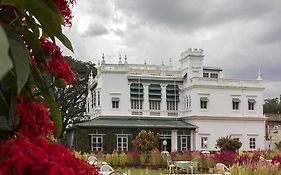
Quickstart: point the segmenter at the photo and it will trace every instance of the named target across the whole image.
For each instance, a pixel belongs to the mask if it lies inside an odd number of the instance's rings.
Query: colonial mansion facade
[[[70,141],[75,148],[91,151],[128,151],[132,149],[131,142],[140,130],[149,130],[159,134],[159,139],[158,146],[160,150],[174,151],[195,150],[217,150],[216,145],[216,141],[219,137],[226,136],[230,136],[239,139],[242,143],[242,150],[264,149],[265,123],[265,119],[263,116],[263,92],[264,88],[259,74],[257,80],[241,80],[224,78],[222,69],[215,67],[211,67],[203,66],[204,56],[202,49],[189,49],[186,51],[182,52],[179,61],[181,66],[179,70],[170,65],[129,64],[126,57],[122,61],[120,57],[118,64],[107,64],[104,55],[100,64],[97,69],[97,75],[94,77],[90,74],[88,85],[88,93],[86,105],[86,112],[92,119],[89,121],[77,124],[69,130],[71,136]],[[82,140],[83,144],[78,144]]]

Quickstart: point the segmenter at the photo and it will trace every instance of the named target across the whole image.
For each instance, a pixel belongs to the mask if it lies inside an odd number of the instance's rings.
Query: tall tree
[[[67,126],[74,124],[81,121],[87,120],[88,118],[85,114],[85,106],[87,94],[87,87],[88,77],[91,71],[93,72],[93,76],[97,75],[96,74],[96,69],[94,64],[90,62],[84,62],[73,58],[69,56],[65,56],[70,66],[75,74],[75,78],[74,83],[70,86],[68,86],[63,89],[59,88],[55,88],[54,91],[55,97],[60,107],[61,114],[62,116],[63,126],[62,130],[64,131],[65,130]]]
[[[277,114],[281,113],[281,105],[280,98],[276,97],[277,98],[270,98],[266,99],[264,104],[263,107],[263,112],[266,113]]]

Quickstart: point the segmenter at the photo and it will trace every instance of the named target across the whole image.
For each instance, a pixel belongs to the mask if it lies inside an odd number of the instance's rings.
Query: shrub
[[[105,157],[105,162],[109,163],[107,164],[112,164],[112,155],[110,154],[106,154]]]
[[[141,130],[136,137],[132,142],[133,145],[135,149],[141,152],[146,153],[150,152],[152,149],[156,147],[156,140],[155,136],[153,132],[149,131]]]
[[[119,160],[120,166],[124,167],[126,165],[127,161],[127,157],[126,153],[122,152],[119,156]]]
[[[215,141],[218,143],[215,145],[221,149],[221,151],[237,151],[242,145],[242,144],[239,140],[235,138],[231,138],[231,136],[227,136],[225,137],[221,137]]]
[[[228,166],[233,164],[235,163],[238,156],[238,153],[231,151],[225,151],[218,153],[214,154],[214,159],[216,163],[222,163]]]
[[[118,152],[117,151],[113,151],[112,156],[112,166],[116,167],[117,166],[119,165],[119,159]]]
[[[144,166],[146,163],[146,158],[147,160],[146,154],[142,153],[140,155],[140,162],[141,166]]]
[[[134,165],[134,166],[138,165],[139,161],[139,154],[135,151],[131,151],[127,153],[127,165],[130,166]]]
[[[155,149],[151,151],[149,158],[149,162],[152,166],[156,167],[161,165],[162,161],[162,159],[160,151],[157,149]]]

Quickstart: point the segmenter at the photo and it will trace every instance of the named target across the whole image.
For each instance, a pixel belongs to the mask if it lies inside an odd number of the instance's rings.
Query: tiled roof
[[[144,118],[146,119],[130,118],[115,118],[99,117],[89,121],[76,124],[74,127],[76,126],[81,127],[119,127],[130,128],[134,127],[145,128],[183,128],[181,129],[188,128],[193,129],[197,128],[197,126],[190,124],[185,121],[181,120],[157,118],[158,119],[153,118],[153,119]]]

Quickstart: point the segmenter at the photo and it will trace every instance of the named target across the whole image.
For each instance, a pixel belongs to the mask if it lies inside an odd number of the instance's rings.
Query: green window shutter
[[[202,97],[201,96],[200,101],[208,102],[210,100],[206,97]]]
[[[119,102],[120,101],[119,97],[112,97],[112,101]]]
[[[256,100],[254,99],[248,99],[248,103],[256,103]]]
[[[232,98],[233,103],[234,102],[236,102],[240,103],[242,101],[238,98]]]
[[[161,90],[162,90],[160,85],[158,84],[150,84],[149,87],[149,100],[160,101],[161,101],[161,95],[162,97]]]
[[[142,84],[140,83],[132,83],[130,86],[130,99],[133,100],[143,100],[144,93],[143,90],[144,89]]]

